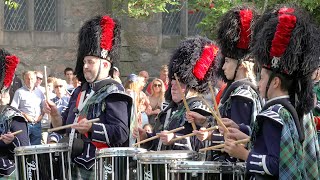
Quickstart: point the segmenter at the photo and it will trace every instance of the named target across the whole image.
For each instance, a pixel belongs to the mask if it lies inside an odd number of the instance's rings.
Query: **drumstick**
[[[216,100],[215,93],[212,87],[212,85],[210,81],[209,82],[209,88],[212,95],[212,98],[214,103],[215,111],[216,111],[219,118],[221,118],[221,117],[218,107]]]
[[[146,139],[142,141],[138,142],[132,145],[134,146],[144,143],[148,142],[155,139],[160,138],[160,136],[158,133],[157,135]],[[174,133],[178,131],[182,130],[186,127],[183,126],[182,127],[176,128],[167,132],[168,133]]]
[[[176,73],[174,73],[175,79],[177,83],[181,96],[185,107],[187,112],[190,112],[190,110],[185,97],[184,96],[183,91],[182,93],[182,89],[181,87]],[[196,127],[195,123],[193,122],[191,123],[193,130],[197,130]]]
[[[44,66],[44,74],[45,88],[45,93],[46,91],[45,95],[47,100],[49,100],[48,83],[47,85],[47,73],[46,66]]]
[[[224,144],[220,144],[218,145],[212,146],[198,150],[201,151],[205,151],[219,149],[224,147],[226,145]],[[235,144],[242,144],[250,142],[250,138],[245,138],[247,139],[243,139],[241,140],[235,141]]]
[[[220,117],[218,117],[208,103],[203,97],[200,97],[205,104],[209,109],[212,115],[214,116],[218,123],[219,124],[222,126],[225,132],[229,132],[229,131],[225,125],[223,123]]]
[[[74,125],[78,124],[80,123],[73,123],[75,124],[70,124],[54,128],[48,129],[48,132],[51,132],[65,129],[70,128]],[[92,123],[97,122],[101,119],[97,118],[96,118],[94,119],[88,120],[87,123]]]
[[[14,136],[22,132],[23,132],[23,130],[20,130],[16,131],[10,134],[13,134]],[[0,137],[0,141],[1,140],[4,138]]]
[[[187,137],[190,137],[196,135],[195,133],[191,133],[189,134],[185,134],[187,135],[180,136],[171,140],[171,141],[175,141],[183,139]],[[218,129],[218,126],[214,126],[212,127],[211,127],[207,129],[203,130],[203,131],[207,132],[205,131],[209,131],[213,130]]]

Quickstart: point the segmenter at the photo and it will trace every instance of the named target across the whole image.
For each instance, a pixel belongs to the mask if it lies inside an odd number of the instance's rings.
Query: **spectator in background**
[[[165,86],[165,90],[169,89],[168,88],[169,81],[168,74],[168,66],[166,65],[162,65],[160,71],[160,73],[159,80],[160,78],[163,82]],[[146,94],[149,95],[151,94],[151,84],[149,84],[146,90]]]
[[[66,89],[65,89],[67,85],[66,81],[61,79],[56,79],[56,80],[53,85],[56,96],[55,98],[51,99],[55,104],[59,113],[62,114],[67,107],[69,102],[70,97],[66,94]],[[58,143],[58,139],[60,139],[63,137],[59,134],[54,132],[55,133],[50,133],[47,141],[49,142],[47,143]],[[74,78],[76,77],[75,75]]]
[[[72,80],[73,82],[72,81],[73,85],[73,86],[72,90],[70,87],[70,89],[66,89],[67,94],[66,95],[70,97],[73,93],[76,88],[81,85],[81,83],[78,79],[76,75],[74,75]]]
[[[43,73],[40,71],[35,71],[36,75],[36,77],[35,88],[36,88],[40,89],[43,94],[45,93],[45,87],[41,86],[41,84],[43,80]]]
[[[54,92],[54,83],[56,79],[55,77],[48,77],[47,79],[48,91],[49,99],[52,99],[57,96],[56,95]]]
[[[121,85],[122,83],[122,82],[120,78],[120,73],[119,69],[115,66],[114,66],[110,69],[109,74],[111,77],[112,78],[116,81],[120,83]]]
[[[41,120],[43,116],[42,109],[42,101],[45,99],[43,94],[40,89],[35,87],[36,77],[36,73],[33,71],[28,71],[23,74],[24,80],[24,86],[15,92],[11,106],[20,110],[22,115],[25,117],[28,122],[29,136],[31,145],[37,145],[41,144]]]
[[[140,71],[139,74],[139,76],[144,78],[145,85],[146,84],[148,84],[149,76],[148,72],[143,70],[144,71]]]
[[[148,117],[145,111],[149,105],[149,101],[142,89],[144,86],[144,78],[140,77],[135,74],[130,74],[127,78],[127,79],[124,85],[127,94],[131,96],[133,100],[133,108],[132,117],[130,121],[130,131],[132,132],[133,128],[136,127],[136,122],[139,127],[143,127],[144,125],[149,123],[148,121]],[[130,146],[134,143],[135,139],[130,135],[129,140],[129,146]]]
[[[14,78],[12,82],[12,85],[9,91],[10,97],[10,103],[8,104],[11,104],[15,91],[23,86],[22,80],[21,80],[15,73]]]
[[[70,98],[66,95],[66,88],[67,84],[65,80],[60,79],[56,79],[56,80],[53,85],[54,87],[54,91],[56,95],[56,97],[50,100],[52,101],[56,104],[58,111],[60,114],[65,110],[63,109],[67,108],[68,104]]]
[[[153,131],[153,126],[150,124],[145,124],[143,127],[144,130],[148,133],[152,133]]]
[[[149,122],[153,127],[155,124],[155,119],[158,114],[161,110],[162,103],[164,102],[165,87],[163,82],[161,79],[155,78],[151,83],[152,88],[151,89],[151,95],[149,96],[150,108],[147,112],[149,120]]]
[[[65,68],[64,72],[66,83],[67,81],[67,86],[66,88],[67,90],[71,89],[72,90],[74,89],[73,82],[74,72],[72,68],[68,67],[66,68]]]

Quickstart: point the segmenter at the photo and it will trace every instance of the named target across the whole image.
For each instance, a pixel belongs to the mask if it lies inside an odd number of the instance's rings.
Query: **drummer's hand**
[[[245,149],[244,145],[240,144],[235,144],[235,141],[231,139],[226,139],[225,142],[224,151],[228,153],[231,156],[236,158],[241,159],[246,161],[249,155],[249,151],[246,149]]]
[[[133,129],[133,134],[132,134],[134,138],[137,138],[138,136],[138,132],[140,137],[140,141],[141,141],[147,138],[147,135],[145,130],[139,127],[137,127]]]
[[[159,133],[160,139],[163,143],[165,145],[170,145],[174,143],[170,141],[174,138],[174,133],[168,133],[168,131],[164,130],[166,131],[161,131],[160,135]]]
[[[188,111],[190,112],[186,112],[186,119],[187,119],[189,123],[193,123],[193,122],[197,124],[195,125],[202,126],[206,121],[206,117],[198,113],[193,111]]]
[[[228,118],[221,118],[222,121],[224,125],[228,128],[230,127],[233,128],[239,129],[239,126],[232,120]],[[223,126],[220,126],[222,125],[218,123],[219,131],[221,134],[224,134],[224,130]]]
[[[242,132],[238,129],[234,128],[228,128],[229,132],[224,135],[225,139],[229,139],[238,140],[249,138],[250,137],[246,134]]]
[[[203,127],[198,130],[194,130],[193,133],[195,133],[195,134],[200,141],[203,141],[209,139],[209,138],[211,135],[212,131],[204,131],[206,128]]]
[[[84,134],[88,132],[91,132],[92,123],[88,123],[88,120],[85,118],[81,119],[77,124],[72,125],[72,128],[76,129],[79,133]]]
[[[1,139],[5,144],[9,144],[13,141],[15,136],[10,132],[7,133],[2,135],[1,134]]]
[[[53,116],[58,115],[59,113],[59,112],[56,105],[53,101],[49,100],[45,100],[43,104],[43,112],[44,112]]]

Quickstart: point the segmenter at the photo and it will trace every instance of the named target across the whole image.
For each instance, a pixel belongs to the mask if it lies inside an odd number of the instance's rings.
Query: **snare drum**
[[[137,179],[137,173],[136,169],[137,169],[136,155],[143,152],[147,152],[147,150],[146,149],[130,147],[120,147],[116,148],[111,148],[101,149],[96,151],[95,170],[95,179],[98,180],[133,180]]]
[[[62,143],[56,144],[41,145],[31,146],[23,146],[15,148],[16,176],[18,180],[38,180],[42,179],[49,180],[57,180],[55,179],[63,180],[67,180],[71,179],[71,174],[70,153],[68,149],[68,144]]]
[[[177,180],[211,180],[234,179],[244,179],[245,169],[245,164],[244,162],[238,163],[222,162],[208,161],[178,161],[170,164],[170,170],[171,178]]]
[[[139,180],[155,180],[153,179],[162,180],[167,180],[170,178],[169,169],[169,164],[173,162],[173,161],[186,160],[191,160],[196,156],[196,152],[184,150],[170,150],[166,151],[161,151],[149,152],[137,155],[138,163],[138,174]]]

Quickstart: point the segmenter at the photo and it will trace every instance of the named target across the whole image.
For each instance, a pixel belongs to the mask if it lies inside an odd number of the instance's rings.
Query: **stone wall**
[[[63,77],[63,71],[65,67],[75,68],[77,44],[77,38],[78,30],[85,21],[96,15],[110,13],[110,4],[111,0],[57,0],[57,5],[58,23],[56,32],[39,32],[31,30],[23,32],[3,31],[4,3],[0,3],[0,23],[2,27],[0,30],[0,47],[5,48],[12,53],[20,57],[21,61],[18,71],[19,76],[24,70],[43,70],[43,66],[46,65],[48,73],[58,77]],[[123,79],[130,73],[137,73],[141,70],[147,70],[152,78],[159,76],[159,69],[162,64],[167,64],[173,49],[179,41],[181,37],[163,37],[161,31],[162,31],[161,14],[156,14],[149,18],[136,20],[128,17],[120,17],[122,28],[122,40],[121,59],[118,65],[120,69]]]

